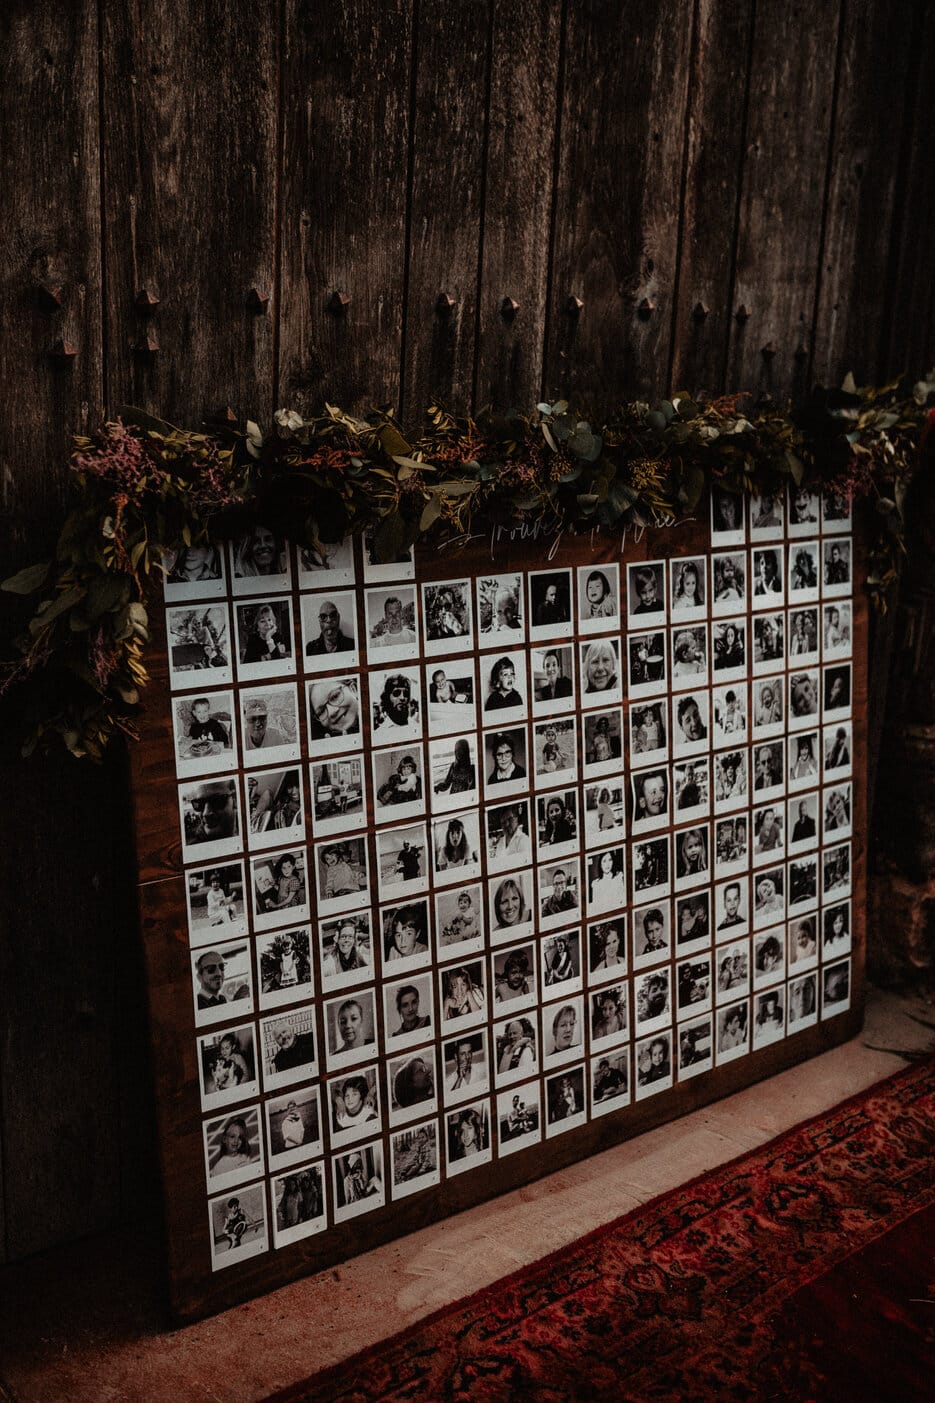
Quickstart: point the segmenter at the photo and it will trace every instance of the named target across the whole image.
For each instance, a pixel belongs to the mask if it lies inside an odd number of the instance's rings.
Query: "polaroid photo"
[[[822,836],[824,842],[832,841],[852,837],[853,788],[851,782],[843,782],[826,788],[823,792],[823,827]]]
[[[707,883],[710,878],[709,824],[702,824],[681,830],[674,835],[675,859],[675,891],[683,891]]]
[[[484,818],[488,873],[504,872],[519,867],[528,867],[532,858],[532,848],[530,806],[528,799],[515,799],[486,809]]]
[[[728,1004],[717,1011],[716,1016],[717,1043],[716,1052],[716,1065],[722,1065],[748,1054],[750,1042],[749,1015],[749,1001],[745,1000]]]
[[[715,682],[744,682],[748,670],[747,653],[747,624],[745,618],[732,618],[727,620],[713,623],[712,628],[713,677]]]
[[[778,799],[783,797],[785,785],[785,757],[786,753],[784,740],[778,739],[753,746],[752,758],[753,772],[753,792],[755,800]]]
[[[533,1007],[537,1002],[537,947],[535,941],[530,940],[522,944],[504,948],[493,952],[491,958],[493,998],[495,1009],[509,1012]],[[579,988],[580,984],[580,967],[579,963]]]
[[[177,550],[162,553],[161,564],[164,575],[163,587],[166,604],[223,598],[226,592],[226,577],[222,547],[205,541],[181,547]]]
[[[541,1013],[542,1058],[544,1069],[568,1064],[581,1056],[584,1043],[585,1010],[583,997],[577,994],[561,1002],[543,1006]]]
[[[304,1165],[294,1174],[273,1178],[271,1186],[274,1221],[274,1247],[279,1248],[309,1237],[325,1230],[328,1222],[323,1163]]]
[[[321,1153],[323,1147],[320,1090],[318,1083],[298,1087],[265,1103],[267,1148],[270,1170],[279,1170],[301,1162]]]
[[[621,627],[620,603],[621,596],[620,577],[620,566],[614,563],[593,568],[589,566],[577,567],[577,630],[580,635],[608,632]]]
[[[422,584],[422,608],[424,627],[424,650],[427,657],[463,653],[473,648],[473,628],[471,586],[468,579]]]
[[[232,593],[236,596],[264,594],[290,590],[292,585],[290,549],[284,538],[267,527],[259,524],[230,544],[231,580]]]
[[[750,943],[747,938],[734,940],[716,947],[714,961],[716,976],[716,1001],[718,1005],[726,1001],[732,1001],[750,993]]]
[[[265,1184],[261,1183],[240,1187],[235,1194],[223,1193],[220,1197],[209,1199],[208,1210],[212,1271],[218,1271],[236,1265],[269,1250],[269,1235],[267,1222]]]
[[[570,638],[574,587],[571,569],[554,569],[530,572],[528,577],[529,597],[529,637],[532,642]]]
[[[784,856],[786,839],[784,807],[782,803],[773,804],[767,803],[760,806],[755,806],[753,812],[753,866],[760,867],[775,862]]]
[[[818,857],[816,852],[789,862],[787,872],[787,900],[790,917],[797,909],[814,907],[818,900]]]
[[[245,902],[245,876],[243,859],[235,862],[212,864],[205,868],[189,869],[185,876],[189,938],[192,949],[246,935],[248,931],[248,921]]]
[[[360,749],[362,744],[362,713],[359,674],[310,681],[306,684],[309,754],[313,760],[347,751]],[[391,738],[402,740],[420,737],[420,729],[417,725]],[[380,743],[392,737],[380,735]]]
[[[636,1035],[641,1036],[661,1029],[671,1021],[672,1011],[671,969],[668,964],[656,969],[647,971],[634,980],[634,1026]]]
[[[310,1080],[318,1075],[317,1041],[315,1031],[315,1011],[312,1006],[296,1010],[278,1013],[260,1021],[260,1046],[262,1054],[264,1092],[281,1089],[297,1082]]]
[[[444,958],[461,957],[482,949],[484,942],[484,924],[482,890],[481,885],[467,883],[435,892],[435,921],[438,949]]]
[[[325,1002],[324,1019],[326,1033],[328,1070],[332,1071],[363,1062],[375,1056],[377,1045],[375,995],[371,987]]]
[[[768,930],[755,933],[753,940],[753,985],[754,989],[773,984],[785,978],[785,943],[783,939],[783,926],[778,926]]]
[[[491,940],[494,945],[500,945],[532,934],[535,920],[535,911],[532,889],[532,872],[526,868],[488,883],[488,891]]]
[[[376,1065],[372,1065],[331,1080],[326,1084],[325,1092],[329,1109],[330,1129],[330,1144],[332,1149],[340,1148],[380,1131],[382,1119],[379,1088]]]
[[[752,621],[753,639],[753,675],[760,676],[775,671],[783,666],[785,657],[785,622],[784,613],[755,614]]]
[[[543,989],[562,994],[580,992],[582,985],[581,929],[577,927],[547,936],[541,940],[542,976]]]
[[[847,900],[824,908],[822,915],[822,960],[826,961],[851,952],[852,945],[851,926],[851,902]]]
[[[710,746],[710,728],[709,695],[706,690],[695,690],[672,698],[672,755],[677,759],[706,752]]]
[[[715,749],[745,743],[748,732],[748,700],[747,685],[745,680],[739,683],[717,686],[712,690],[711,713],[711,740]]]
[[[367,530],[363,536],[363,578],[365,584],[379,584],[397,581],[414,580],[415,576],[414,548],[411,546],[407,549],[398,553],[393,559],[386,561],[381,558],[382,553],[377,543],[375,530]]]
[[[594,985],[625,976],[627,969],[626,915],[620,915],[611,920],[594,923],[588,926],[588,958],[589,984]]]
[[[627,1041],[629,1030],[628,1005],[628,985],[624,982],[615,985],[611,985],[591,994],[589,1002],[590,1022],[590,1038],[592,1050],[605,1052],[609,1049],[619,1046]]]
[[[488,1102],[484,1100],[446,1114],[445,1123],[447,1177],[449,1178],[491,1162],[492,1157],[489,1110]]]
[[[807,603],[816,603],[819,597],[820,587],[819,560],[819,542],[815,541],[797,542],[789,547],[788,574],[788,596],[790,605],[797,605]]]
[[[376,864],[379,900],[384,901],[399,900],[407,896],[416,895],[426,888],[430,865],[425,823],[377,830],[375,837],[376,847]]]
[[[430,1120],[422,1124],[404,1129],[392,1135],[390,1140],[392,1185],[392,1199],[398,1200],[440,1183],[438,1128],[436,1120]]]
[[[732,492],[720,487],[711,486],[711,541],[713,547],[718,548],[733,546],[743,546],[746,542],[744,498],[740,492]]]
[[[383,986],[384,1012],[384,1037],[387,1050],[393,1052],[412,1047],[430,1040],[433,1035],[434,1006],[432,992],[432,979],[429,973],[411,975],[398,983],[388,983]]]
[[[297,576],[299,589],[334,589],[355,584],[354,542],[352,538],[347,538],[334,544],[318,542],[315,546],[299,545],[297,549]]]
[[[670,859],[670,841],[668,835],[639,841],[633,841],[630,845],[632,857],[632,886],[635,899],[648,900],[669,895],[671,882]]]
[[[783,546],[779,545],[755,548],[752,553],[752,571],[753,585],[751,605],[754,612],[777,608],[783,604],[785,595],[785,567]]]
[[[247,768],[263,765],[271,766],[298,760],[300,751],[297,690],[295,683],[273,683],[241,690],[239,696],[243,743],[243,761]]]
[[[619,637],[615,636],[579,644],[581,687],[580,705],[587,709],[622,702],[622,681]]]
[[[416,585],[394,585],[385,587],[370,588],[365,591],[365,611],[368,659],[376,666],[411,660],[419,651],[419,624]]]
[[[309,919],[309,896],[305,848],[296,848],[280,853],[273,852],[250,859],[250,869],[254,930],[259,932],[290,923]]]
[[[259,1003],[262,1010],[287,1004],[308,1001],[315,997],[311,953],[311,933],[308,925],[257,937],[257,956],[259,976]]]
[[[208,1033],[198,1038],[198,1055],[200,1079],[201,1109],[207,1112],[259,1094],[258,1072],[253,1023],[246,1023],[235,1027]]]
[[[714,920],[715,938],[718,942],[746,934],[750,927],[750,916],[748,883],[745,877],[730,879],[717,883],[715,887],[714,904]]]
[[[820,504],[820,492],[818,486],[802,483],[790,483],[788,489],[788,536],[797,537],[814,535],[818,529]]]
[[[714,755],[714,809],[717,814],[727,813],[745,806],[748,800],[749,788],[748,763],[748,753],[745,748],[737,750],[727,750]]]
[[[773,925],[785,919],[786,911],[786,875],[782,865],[758,871],[753,878],[753,924],[755,929]]]
[[[450,814],[434,820],[431,833],[432,851],[432,861],[435,885],[440,886],[471,881],[481,876],[481,842],[479,816],[476,810],[469,809],[462,812]]]
[[[790,736],[788,743],[788,762],[789,766],[788,789],[794,793],[818,784],[819,768],[819,732],[809,731]]]
[[[852,518],[852,501],[849,493],[826,486],[822,491],[821,512],[821,529],[824,534],[847,533],[851,530]]]
[[[830,897],[834,899],[850,895],[852,886],[851,845],[848,841],[832,848],[826,848],[822,853],[822,885],[823,899]]]
[[[710,810],[711,791],[710,782],[710,762],[706,756],[674,764],[672,768],[672,798],[675,822],[707,817]]]
[[[232,1114],[205,1121],[203,1127],[206,1180],[209,1193],[220,1192],[255,1178],[264,1172],[263,1142],[259,1106],[251,1106]]]
[[[490,654],[480,662],[480,695],[484,726],[504,726],[512,722],[524,720],[528,713],[529,702],[526,669],[526,654],[522,649]],[[560,706],[558,710],[569,709]]]
[[[412,971],[429,966],[432,957],[429,918],[428,900],[424,898],[395,906],[383,908],[380,914],[383,948],[384,976]]]
[[[812,913],[798,916],[789,922],[787,928],[787,953],[788,969],[790,974],[798,974],[816,967],[818,963],[818,940],[817,936],[818,920],[817,914]]]
[[[383,1149],[381,1141],[377,1141],[351,1150],[331,1158],[335,1223],[345,1222],[384,1206],[385,1200]]]
[[[788,726],[790,731],[804,730],[814,726],[819,718],[820,683],[818,669],[806,671],[790,671],[788,680],[789,686]]]
[[[359,666],[356,598],[352,590],[319,594],[307,594],[300,597],[300,611],[302,635],[303,668],[308,673],[353,669]]]
[[[478,1031],[463,1030],[443,1046],[443,1073],[445,1106],[455,1105],[488,1092],[490,1088],[491,1072],[486,1028]]]
[[[816,1024],[818,1016],[818,973],[814,972],[789,981],[787,988],[787,1031],[790,1036]]]
[[[785,527],[785,506],[784,495],[781,489],[773,493],[755,493],[750,498],[750,536],[752,541],[760,541],[782,539]]]
[[[762,739],[771,736],[780,736],[784,734],[785,712],[785,679],[783,675],[758,678],[752,682],[753,699],[753,724],[752,733],[755,738]]]
[[[850,537],[825,540],[822,547],[823,594],[825,598],[848,596],[852,591],[852,541]]]
[[[440,665],[436,662],[425,665],[425,686],[428,699],[428,728],[430,736],[456,735],[475,730],[476,724],[476,689],[473,659],[463,656]]]
[[[676,966],[675,977],[675,992],[677,1015],[679,1019],[693,1012],[711,1011],[712,1003],[712,962],[710,952],[695,958],[684,960]]]
[[[850,602],[843,601],[838,603],[824,605],[822,610],[823,626],[823,656],[826,662],[836,658],[851,657],[852,648],[852,606]]]
[[[586,874],[589,917],[617,911],[627,904],[626,881],[626,847],[621,845],[589,855],[586,867]],[[634,845],[634,854],[641,848],[651,847],[651,842]]]
[[[499,799],[529,791],[528,763],[528,734],[525,725],[509,729],[485,732],[483,736],[484,752],[485,795],[490,800]],[[556,761],[567,758],[556,746]],[[573,771],[569,776],[573,780],[576,776]]]
[[[448,1034],[462,1028],[471,1028],[486,1021],[488,1004],[485,966],[482,957],[466,962],[448,967],[438,972],[438,983],[441,1027]]]
[[[367,845],[365,837],[361,835],[346,835],[317,843],[314,849],[318,915],[323,917],[358,908],[368,903],[371,897]],[[378,876],[382,888],[385,884],[385,876],[378,863]],[[399,880],[405,890],[409,890],[407,879],[402,875]],[[424,867],[424,831],[422,832],[422,861]]]
[[[362,828],[366,822],[366,796],[363,772],[363,759],[359,754],[311,763],[310,767],[312,831],[317,838]],[[403,781],[410,782],[408,767],[402,764],[402,756],[406,756],[421,770],[421,747],[412,747],[400,752],[373,752],[374,776],[380,775],[380,785],[388,784],[394,772],[385,757],[394,755],[397,771]],[[410,816],[404,800],[391,810],[378,799],[375,805],[375,818],[378,823],[385,817],[400,818]],[[386,792],[406,794],[405,785],[398,791],[391,789]],[[419,813],[423,811],[421,798],[414,812]]]
[[[851,664],[847,663],[823,668],[823,719],[828,722],[850,717],[852,698],[852,675]]]
[[[181,779],[236,770],[238,763],[234,695],[230,690],[172,698],[172,709],[176,776]]]
[[[477,604],[478,636],[479,646],[484,649],[496,647],[507,648],[525,642],[525,620],[522,575],[514,572],[502,574],[478,577],[475,582]]]
[[[711,559],[711,613],[714,618],[742,613],[746,605],[748,593],[748,569],[746,552],[741,550],[712,554]]]
[[[537,796],[535,812],[536,822],[537,855],[540,862],[545,862],[566,857],[579,848],[578,789],[564,789]],[[487,870],[495,870],[493,866],[494,853],[490,851]]]
[[[714,825],[714,869],[716,877],[722,877],[746,871],[749,865],[749,833],[748,818],[745,814],[717,819]]]
[[[228,685],[233,681],[232,653],[229,610],[227,604],[201,604],[203,605],[166,608],[166,624],[170,686],[172,690],[191,689],[206,685],[213,687]]]
[[[672,1088],[673,1083],[672,1060],[672,1029],[667,1029],[654,1036],[647,1037],[636,1043],[634,1051],[636,1088],[635,1094],[637,1102]]]
[[[670,674],[672,690],[677,691],[704,685],[708,679],[708,624],[701,623],[688,626],[681,626],[671,630],[671,646],[672,662]]]
[[[671,952],[671,931],[670,902],[664,901],[638,908],[633,913],[633,969],[638,970],[657,964],[668,958]]]
[[[591,1118],[596,1118],[620,1109],[630,1103],[629,1048],[624,1047],[591,1059],[590,1065],[591,1085]]]
[[[235,942],[210,945],[193,952],[191,958],[193,997],[196,1026],[206,1026],[231,1018],[247,1016],[253,1012],[254,1004],[251,951],[248,941],[243,937]]]
[[[621,708],[615,707],[608,710],[585,713],[582,718],[583,775],[587,780],[605,776],[623,777],[623,713]]]
[[[668,766],[634,772],[631,777],[631,833],[638,834],[668,828],[670,821],[670,791]]]
[[[832,965],[824,966],[821,972],[821,1016],[823,1020],[847,1011],[850,1007],[851,973],[851,959],[845,959]]]
[[[327,991],[348,987],[373,977],[374,961],[370,911],[366,910],[347,914],[319,923],[318,934],[323,988]],[[272,939],[279,941],[285,938],[280,934]]]
[[[666,602],[665,561],[650,561],[640,565],[632,565],[627,568],[628,619],[631,627],[649,627],[651,623],[664,626],[667,617]]]
[[[433,812],[439,814],[479,803],[477,741],[472,733],[466,736],[453,737],[429,741],[429,772]]]
[[[541,1117],[539,1081],[533,1081],[518,1088],[500,1092],[497,1097],[498,1142],[499,1158],[504,1157],[539,1143],[541,1136]]]
[[[785,1037],[785,988],[781,986],[756,995],[753,1000],[753,1030],[752,1045],[754,1050],[767,1046]]]
[[[791,854],[804,852],[818,845],[819,803],[817,792],[789,799],[787,824],[788,842],[788,852]]]
[[[532,700],[532,712],[534,716],[551,716],[573,710],[575,702],[574,650],[572,644],[561,644],[550,647],[533,649],[531,654]]]
[[[629,713],[630,719],[630,747],[631,761],[636,763],[636,756],[647,757],[637,763],[656,763],[666,760],[669,752],[667,715],[668,707],[664,700],[631,705]],[[619,767],[615,766],[613,773],[619,773]]]
[[[790,610],[789,623],[789,656],[791,665],[804,667],[818,663],[821,644],[821,637],[819,631],[819,610],[817,606]]]
[[[391,1127],[408,1122],[417,1116],[437,1113],[438,1106],[438,1088],[435,1047],[428,1046],[417,1052],[408,1052],[400,1056],[389,1058],[387,1065],[389,1123]]]
[[[631,701],[665,693],[667,685],[667,653],[666,634],[664,629],[645,633],[631,633],[627,639],[628,686],[627,693]]]
[[[710,1014],[704,1017],[691,1017],[679,1023],[677,1029],[678,1051],[678,1073],[679,1081],[685,1081],[710,1070],[713,1065],[714,1029],[714,1018]]]
[[[585,1067],[582,1065],[568,1069],[545,1080],[545,1097],[547,1122],[546,1131],[547,1139],[584,1125],[587,1118],[587,1104],[585,1086]]]
[[[678,624],[703,620],[707,617],[707,574],[706,557],[677,558],[670,561],[670,590],[672,622]]]
[[[560,717],[556,719],[536,722],[533,726],[533,746],[532,755],[537,788],[546,788],[576,781],[578,772],[577,737],[576,720],[572,717]],[[495,752],[493,757],[499,767],[501,757]],[[489,742],[489,736],[485,736],[485,742]],[[488,777],[488,786],[493,781]]]
[[[584,835],[586,847],[595,846],[608,842],[617,842],[625,836],[625,806],[623,785],[610,781],[586,787],[584,793],[584,814],[585,822]]]
[[[305,834],[305,810],[301,772],[297,766],[293,768],[250,772],[244,777],[245,811],[248,827],[248,845],[251,850],[257,850],[300,840]]]
[[[707,949],[711,942],[711,891],[706,888],[677,898],[675,904],[675,953],[681,957]]]
[[[238,788],[236,778],[187,781],[179,786],[179,806],[183,861],[190,862],[235,855],[243,845]]]
[[[242,682],[259,682],[269,678],[295,675],[296,667],[293,639],[292,603],[289,597],[235,603],[234,610],[237,636],[238,680]]]
[[[372,671],[369,676],[373,743],[379,745],[397,745],[421,739],[423,727],[422,703],[418,667],[401,667],[394,671]]]

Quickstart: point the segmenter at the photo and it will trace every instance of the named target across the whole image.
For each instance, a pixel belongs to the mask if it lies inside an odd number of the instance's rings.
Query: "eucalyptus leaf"
[[[29,595],[40,589],[45,582],[50,568],[50,562],[42,562],[24,568],[17,573],[0,584],[0,589],[6,592],[22,595]]]

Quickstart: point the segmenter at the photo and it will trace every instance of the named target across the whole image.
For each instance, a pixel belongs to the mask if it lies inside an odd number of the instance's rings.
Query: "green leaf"
[[[378,433],[379,440],[384,453],[395,460],[398,456],[410,454],[411,449],[408,443],[395,425],[391,424],[384,424]]]
[[[413,472],[422,472],[427,470],[427,465],[419,461],[405,455],[392,455],[392,460],[402,469],[408,470],[404,476],[411,476]],[[401,480],[405,480],[402,472],[398,475]]]
[[[0,589],[14,594],[25,595],[33,593],[43,586],[47,576],[50,566],[49,562],[43,562],[26,567],[0,584]]]
[[[84,608],[90,620],[96,619],[104,613],[114,611],[128,602],[130,590],[129,580],[124,577],[108,574],[94,579],[89,586]]]
[[[420,531],[426,532],[441,514],[441,505],[440,494],[434,493],[428,497],[420,519],[419,526]]]
[[[29,626],[30,631],[35,637],[51,622],[66,612],[84,599],[86,590],[80,586],[74,586],[60,594],[54,601],[48,601],[46,607],[40,606],[36,617],[31,620]]]
[[[439,486],[439,491],[445,495],[450,496],[463,496],[471,493],[476,485],[474,481],[449,480],[442,482]]]

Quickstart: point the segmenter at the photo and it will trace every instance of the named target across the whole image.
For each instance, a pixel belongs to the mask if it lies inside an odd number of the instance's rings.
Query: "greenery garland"
[[[146,673],[147,602],[163,578],[163,558],[192,543],[230,540],[258,521],[302,544],[320,546],[370,528],[379,558],[392,558],[418,540],[457,547],[478,532],[534,524],[543,530],[566,531],[669,526],[693,512],[710,482],[737,493],[769,493],[806,479],[873,502],[880,526],[871,545],[868,585],[879,604],[899,568],[905,489],[934,420],[935,371],[904,399],[895,384],[858,390],[850,375],[840,390],[816,390],[807,406],[794,414],[770,406],[744,412],[742,395],[697,403],[685,393],[657,403],[633,402],[616,411],[598,432],[564,403],[539,404],[531,414],[482,412],[475,418],[458,418],[433,406],[422,434],[406,436],[389,409],[355,417],[332,406],[312,419],[281,409],[266,434],[253,422],[209,426],[210,432],[185,431],[134,410],[123,410],[92,438],[77,438],[71,461],[79,499],[62,527],[53,560],[29,567],[4,583],[4,590],[40,598],[1,685],[25,687],[31,731],[24,750],[62,741],[72,754],[98,760],[116,732],[133,736]]]

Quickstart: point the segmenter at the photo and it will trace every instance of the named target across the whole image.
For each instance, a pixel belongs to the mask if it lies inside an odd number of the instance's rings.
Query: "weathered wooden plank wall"
[[[429,402],[519,404],[568,391],[597,410],[619,396],[680,388],[792,391],[853,368],[860,378],[923,368],[934,353],[930,232],[935,214],[935,169],[928,153],[935,15],[926,0],[820,0],[810,8],[760,0],[479,0],[432,6],[409,0],[263,0],[250,7],[149,0],[12,1],[0,17],[0,170],[7,199],[6,236],[0,247],[0,539],[4,574],[49,549],[65,495],[67,438],[127,400],[192,423],[223,404],[266,421],[275,405],[399,403],[408,423]],[[12,717],[0,730],[8,795],[0,853],[0,1173],[0,1257],[13,1259],[143,1210],[148,1155],[146,1036],[131,915],[124,771],[119,757],[95,773],[61,762],[24,766],[14,758]],[[75,358],[48,355],[59,338]]]

